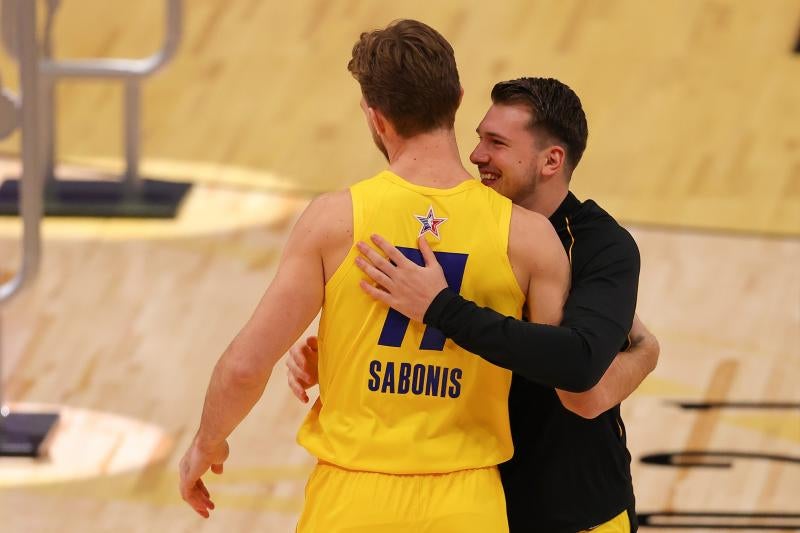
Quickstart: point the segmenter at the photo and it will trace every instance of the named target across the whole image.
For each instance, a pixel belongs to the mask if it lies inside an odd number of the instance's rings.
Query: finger
[[[305,388],[304,384],[299,382],[294,376],[289,376],[287,382],[289,385],[289,389],[295,397],[302,402],[305,403]]]
[[[307,344],[306,344],[301,347],[300,355],[303,357],[298,357],[297,361],[303,364],[303,366],[306,366],[307,361],[316,359],[318,351],[316,347],[313,347]]]
[[[392,282],[391,278],[382,271],[376,268],[371,264],[358,256],[355,260],[356,265],[368,276],[375,282],[387,288],[391,286]]]
[[[298,353],[295,351],[295,347],[289,350],[289,354],[286,358],[284,363],[289,373],[293,373],[293,364],[296,364],[294,360],[298,357]]]
[[[208,498],[210,497],[210,493],[201,478],[200,480],[197,481],[196,485],[202,493],[203,494]]]
[[[423,257],[424,261],[426,267],[436,264],[437,265],[439,264],[425,236],[424,235],[419,237],[419,248]]]
[[[210,514],[209,511],[210,505],[203,501],[199,501],[193,506],[197,513],[206,518],[208,518]]]
[[[294,345],[289,349],[290,358],[294,358],[296,359],[297,357],[302,356],[303,350],[304,352],[305,346],[303,345]]]
[[[364,256],[377,268],[390,277],[398,262],[396,260],[394,265],[372,248],[363,242],[359,242],[357,245],[359,252]]]
[[[318,354],[317,350],[313,349],[309,346],[303,346],[302,351],[302,357],[298,358],[296,362],[305,370],[310,373],[314,368],[313,361],[316,361]]]
[[[210,494],[203,484],[202,488],[198,487],[198,498],[200,503],[204,508],[213,510],[215,508],[215,504],[213,502],[210,498]]]
[[[217,456],[217,460],[216,464],[221,464],[225,462],[229,456],[230,452],[230,447],[226,439],[222,442],[223,448],[222,452],[218,458]]]
[[[289,387],[295,397],[303,403],[308,403],[308,397],[303,386],[290,376],[289,379]]]
[[[371,237],[372,242],[378,246],[384,253],[387,257],[397,265],[399,265],[403,262],[410,262],[410,260],[403,255],[397,248],[381,236],[377,234],[373,234]]]
[[[194,505],[192,506],[197,513],[204,518],[209,518],[209,513],[204,506],[199,505],[195,506]]]
[[[316,336],[311,336],[306,339],[306,345],[316,352],[318,351],[318,337]]]
[[[205,518],[209,517],[208,509],[213,505],[210,501],[204,497],[200,491],[193,487],[191,494],[185,499],[190,506],[199,514]]]
[[[207,508],[213,508],[213,503],[210,498],[210,494],[204,486],[200,489],[199,485],[196,489],[196,498],[199,503]]]
[[[301,382],[308,384],[312,383],[312,378],[310,374],[301,365],[305,362],[304,359],[300,362],[296,361],[295,359],[290,357],[287,361],[287,366],[291,375],[296,379]]]
[[[374,299],[382,302],[391,307],[393,302],[391,295],[387,292],[383,291],[363,280],[361,280],[359,284],[362,290]]]

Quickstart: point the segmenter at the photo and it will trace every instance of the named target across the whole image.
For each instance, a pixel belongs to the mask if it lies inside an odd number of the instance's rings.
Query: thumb
[[[422,254],[426,267],[436,264],[438,266],[438,262],[427,240],[424,235],[419,237],[419,248]]]
[[[215,455],[216,455],[212,461],[211,467],[211,471],[216,474],[223,474],[223,464],[227,459],[229,455],[229,446],[227,441],[223,441],[222,445]]]

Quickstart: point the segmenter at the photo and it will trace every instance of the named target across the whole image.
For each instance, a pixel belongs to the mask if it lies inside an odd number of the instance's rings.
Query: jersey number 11
[[[400,347],[411,319],[390,307],[378,341],[378,345],[394,347]],[[459,293],[463,279],[468,254],[445,252],[433,252],[442,268],[449,287]],[[423,350],[430,350],[443,351],[446,338],[437,328],[426,327],[419,348]],[[397,247],[404,256],[418,265],[423,266],[424,262],[420,249]]]

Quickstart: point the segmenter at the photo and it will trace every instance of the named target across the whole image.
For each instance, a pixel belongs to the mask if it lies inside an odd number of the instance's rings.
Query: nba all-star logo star
[[[432,233],[438,240],[440,237],[438,229],[441,224],[448,220],[447,218],[437,218],[434,213],[433,207],[431,205],[426,216],[416,215],[413,216],[422,224],[419,234],[421,236],[428,232]]]

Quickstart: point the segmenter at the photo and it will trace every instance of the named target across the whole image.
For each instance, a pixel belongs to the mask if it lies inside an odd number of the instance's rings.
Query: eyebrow
[[[496,138],[507,142],[511,140],[510,139],[506,137],[495,132],[489,131],[485,131],[483,135]],[[479,136],[481,135],[480,128],[476,128],[476,132]]]

